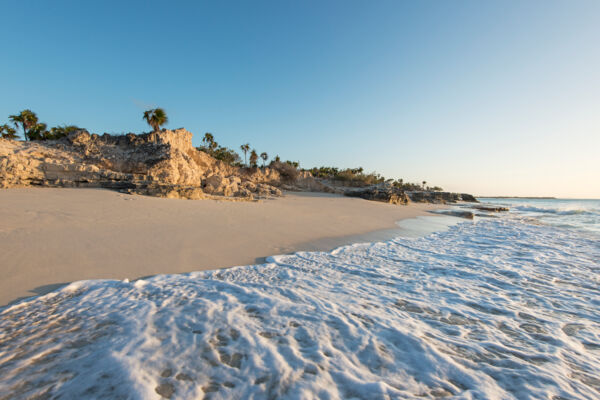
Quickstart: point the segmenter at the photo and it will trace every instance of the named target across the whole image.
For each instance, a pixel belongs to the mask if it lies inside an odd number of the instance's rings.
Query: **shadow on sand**
[[[64,283],[59,283],[43,285],[29,290],[30,293],[33,293],[29,296],[23,296],[15,299],[6,304],[6,306],[10,306],[15,304],[23,300],[38,296],[43,295],[67,286],[70,282],[62,282]]]

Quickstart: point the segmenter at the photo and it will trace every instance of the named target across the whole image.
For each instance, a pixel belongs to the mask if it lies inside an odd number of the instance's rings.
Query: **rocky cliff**
[[[0,187],[38,186],[61,187],[94,187],[114,189],[134,193],[163,197],[196,199],[218,196],[249,199],[281,195],[281,191],[267,182],[279,182],[278,172],[268,169],[241,169],[227,165],[192,147],[192,134],[183,128],[139,135],[130,134],[121,136],[90,134],[86,131],[78,131],[58,141],[32,142],[22,142],[0,139]]]
[[[477,201],[472,195],[443,192],[406,192],[387,184],[362,187],[341,186],[325,179],[316,179],[308,171],[299,171],[285,163],[277,162],[272,164],[273,168],[242,168],[228,165],[193,147],[192,142],[192,133],[184,129],[176,129],[138,135],[98,135],[82,130],[56,141],[44,141],[24,142],[0,139],[0,188],[27,186],[72,187],[93,187],[114,189],[120,191],[161,197],[194,199],[211,198],[248,199],[264,198],[281,195],[281,189],[336,193],[395,204],[406,204],[410,202],[449,203],[460,201]]]

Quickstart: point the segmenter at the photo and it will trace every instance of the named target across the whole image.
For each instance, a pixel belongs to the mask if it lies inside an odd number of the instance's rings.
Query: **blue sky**
[[[440,185],[449,190],[498,195],[547,195],[600,198],[600,1],[241,1],[237,2],[159,1],[4,1],[0,3],[0,47],[3,56],[0,65],[0,123],[7,122],[8,115],[30,107],[47,124],[76,124],[98,133],[139,132],[149,130],[140,117],[146,108],[160,106],[168,111],[171,128],[184,127],[193,132],[198,145],[204,132],[212,132],[221,144],[236,148],[247,141],[260,152],[300,161],[303,166],[332,165],[343,167],[361,166],[391,177]]]

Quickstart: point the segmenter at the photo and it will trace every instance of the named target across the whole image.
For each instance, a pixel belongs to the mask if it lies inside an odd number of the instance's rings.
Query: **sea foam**
[[[421,238],[399,238],[386,242],[345,246],[330,252],[307,252],[271,257],[266,264],[179,275],[162,275],[132,282],[99,280],[74,283],[56,292],[0,310],[0,398],[21,399],[42,395],[64,398],[147,398],[276,399],[411,399],[434,398],[485,399],[585,399],[600,398],[600,243],[594,238],[564,229],[505,219],[476,219]]]

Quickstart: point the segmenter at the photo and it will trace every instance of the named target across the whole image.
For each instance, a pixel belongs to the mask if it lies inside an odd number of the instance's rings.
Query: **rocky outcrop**
[[[344,194],[344,189],[336,186],[332,184],[328,181],[323,179],[318,179],[313,177],[310,172],[306,171],[301,171],[293,183],[286,186],[293,190],[300,190],[312,192],[319,192],[339,194]]]
[[[448,204],[460,202],[478,202],[474,196],[468,194],[464,194],[448,192],[424,191],[408,191],[407,194],[413,202],[420,202],[442,204]]]
[[[344,193],[345,196],[353,197],[357,197],[369,200],[384,202],[392,204],[400,204],[404,205],[408,204],[410,200],[406,193],[400,190],[390,186],[370,186],[372,187],[353,189],[347,189]]]
[[[277,173],[268,169],[249,172],[223,163],[192,147],[192,134],[183,128],[139,135],[130,134],[121,136],[90,134],[86,131],[78,131],[58,141],[35,142],[19,142],[0,139],[0,188],[27,186],[72,187],[98,187],[161,197],[198,199],[216,196],[249,199],[281,195],[281,190],[267,183],[277,181]]]
[[[446,215],[451,216],[468,219],[474,219],[474,213],[470,211],[466,210],[434,210],[431,212],[438,214]]]
[[[473,195],[464,193],[461,193],[460,196],[462,201],[467,202],[473,202],[477,203],[479,202]]]
[[[343,193],[347,196],[352,197],[357,197],[394,204],[407,204],[410,202],[417,202],[443,204],[454,203],[461,201],[477,201],[473,196],[462,194],[446,192],[410,191],[403,191],[403,190],[388,184],[382,184],[361,188],[346,188]]]
[[[506,207],[489,205],[478,205],[472,207],[478,210],[492,212],[508,212],[510,208]]]

